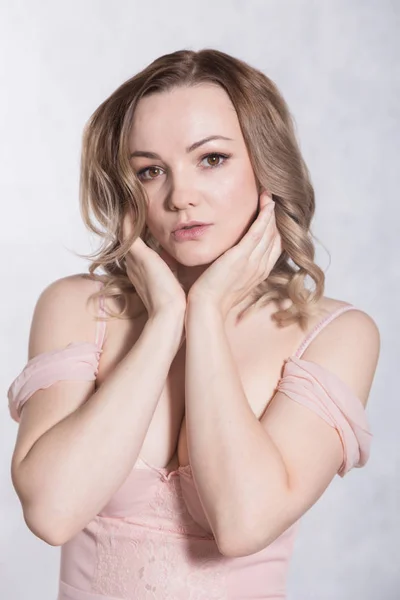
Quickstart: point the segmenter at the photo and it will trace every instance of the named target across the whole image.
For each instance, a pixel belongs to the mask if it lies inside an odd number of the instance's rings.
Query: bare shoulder
[[[341,308],[350,304],[351,303],[347,301],[329,297],[324,295],[319,301],[317,306],[318,310],[317,315],[317,321],[332,313]]]
[[[380,336],[378,327],[374,319],[368,313],[361,309],[355,307],[334,318],[326,328],[327,332],[331,332],[341,333],[351,339],[357,339],[360,343],[369,341],[375,344],[380,341]],[[321,316],[328,316],[341,308],[349,305],[350,303],[346,301],[331,298],[326,296],[321,299],[320,306]]]
[[[350,386],[365,406],[367,401],[379,358],[380,348],[380,332],[375,320],[366,312],[357,308],[341,313],[321,330],[305,351],[302,358],[317,363],[333,372]],[[322,303],[324,313],[328,314],[350,303],[325,297]]]
[[[98,300],[91,298],[92,294],[99,290],[99,281],[84,273],[63,277],[52,282],[44,288],[40,294],[36,303],[33,315],[29,339],[29,359],[39,353],[54,349],[54,345],[64,340],[69,343],[72,330],[80,337],[76,341],[93,341],[97,322],[94,317],[98,314]]]
[[[99,283],[97,279],[86,273],[78,273],[57,279],[45,287],[40,296],[57,295],[63,296],[67,293],[73,296],[89,297],[93,293],[99,289]]]

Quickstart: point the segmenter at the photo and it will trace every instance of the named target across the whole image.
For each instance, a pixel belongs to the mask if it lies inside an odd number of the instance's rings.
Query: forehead
[[[140,99],[135,110],[132,127],[130,134],[130,150],[150,150],[173,144],[178,144],[186,147],[196,141],[209,135],[223,135],[234,138],[241,135],[241,130],[235,109],[226,91],[220,86],[209,84],[203,84],[189,87],[175,88],[166,92],[155,93]]]

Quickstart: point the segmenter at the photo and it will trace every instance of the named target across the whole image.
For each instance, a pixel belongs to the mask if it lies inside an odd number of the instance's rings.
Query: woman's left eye
[[[222,165],[229,157],[229,155],[227,155],[219,153],[211,153],[204,156],[201,161],[202,162],[205,160],[209,161],[208,162],[208,167],[218,167]],[[219,159],[223,159],[222,162],[219,162]]]

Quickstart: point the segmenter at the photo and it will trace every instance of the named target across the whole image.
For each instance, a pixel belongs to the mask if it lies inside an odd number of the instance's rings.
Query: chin
[[[213,258],[210,258],[207,252],[207,256],[183,256],[183,252],[182,255],[175,256],[175,258],[182,266],[189,267],[193,267],[211,264],[217,257]]]
[[[210,265],[229,249],[229,247],[223,248],[216,248],[213,250],[208,246],[203,246],[201,249],[200,244],[188,251],[181,249],[174,254],[174,258],[182,265],[188,267],[193,267],[205,265]]]

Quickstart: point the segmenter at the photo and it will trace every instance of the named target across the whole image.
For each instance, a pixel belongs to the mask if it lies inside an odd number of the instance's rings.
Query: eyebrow
[[[203,139],[193,143],[193,144],[186,148],[186,153],[190,153],[202,145],[212,140],[221,139],[229,141],[233,141],[234,139],[219,135],[212,135]],[[154,152],[146,151],[136,151],[130,154],[129,158],[136,157],[144,157],[154,159],[158,159],[162,160],[160,156]]]

